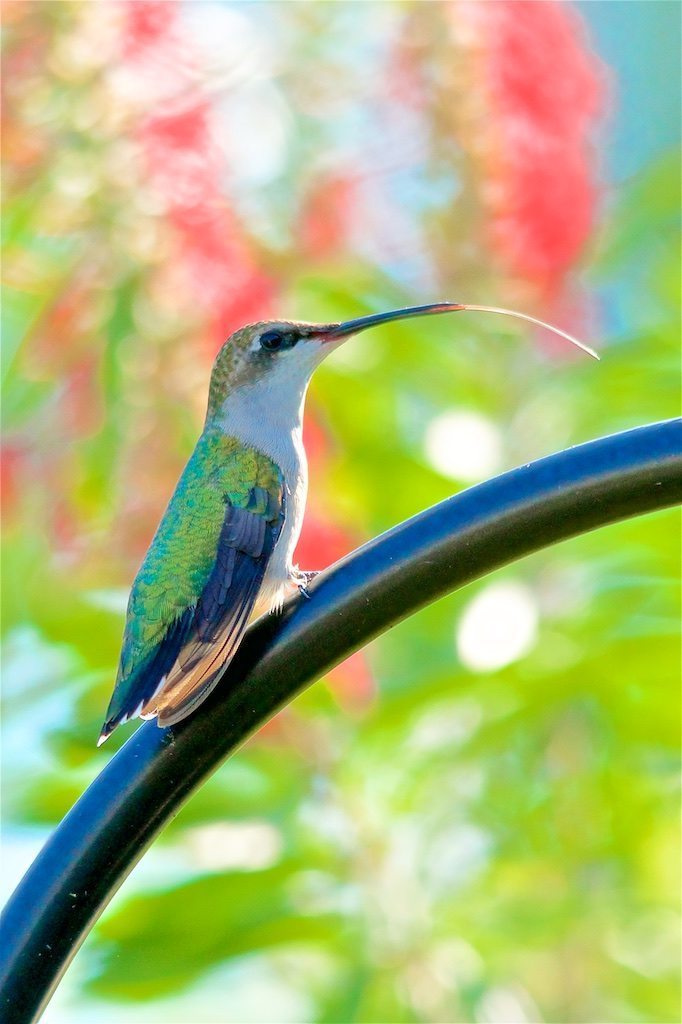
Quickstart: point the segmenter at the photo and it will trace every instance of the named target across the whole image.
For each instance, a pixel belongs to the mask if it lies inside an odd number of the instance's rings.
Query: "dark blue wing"
[[[116,726],[139,714],[146,718],[158,715],[159,725],[169,725],[184,718],[211,692],[236,651],[252,613],[269,561],[283,525],[285,516],[284,487],[276,498],[264,488],[253,487],[245,508],[227,502],[214,565],[198,601],[171,624],[151,655],[127,681],[125,701],[105,723],[100,742],[110,734]]]

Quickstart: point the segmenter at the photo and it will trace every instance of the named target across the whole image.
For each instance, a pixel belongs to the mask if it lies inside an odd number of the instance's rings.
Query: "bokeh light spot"
[[[452,479],[474,482],[484,479],[498,471],[502,461],[502,444],[499,430],[487,417],[472,411],[447,411],[433,418],[427,428],[425,439],[425,454],[430,465],[441,474]]]
[[[537,639],[539,615],[536,600],[530,588],[519,582],[506,581],[492,584],[476,595],[466,607],[456,629],[456,647],[461,662],[472,671],[481,672],[494,671],[520,659],[531,650]]]

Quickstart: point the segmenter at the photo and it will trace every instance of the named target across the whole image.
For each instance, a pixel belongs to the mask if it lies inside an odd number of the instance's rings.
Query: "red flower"
[[[65,380],[64,411],[67,430],[72,436],[80,437],[94,433],[101,428],[103,421],[103,410],[97,382],[98,361],[94,352],[90,351],[70,370]]]
[[[457,5],[456,14],[467,18],[475,30],[477,51],[481,66],[489,116],[480,122],[485,179],[482,193],[491,215],[491,236],[493,247],[512,271],[537,285],[546,294],[556,293],[567,270],[574,264],[590,233],[595,202],[594,173],[589,141],[601,106],[602,91],[600,65],[584,43],[579,19],[568,5],[549,0],[530,3],[517,0]]]
[[[318,258],[337,254],[342,250],[347,239],[352,215],[357,206],[355,182],[347,175],[336,173],[317,180],[306,197],[299,221],[299,245],[308,257]]]
[[[154,45],[167,34],[176,19],[176,3],[169,0],[126,0],[125,5],[124,34],[123,41],[125,54],[130,54]]]
[[[247,321],[265,317],[275,290],[274,282],[257,266],[246,237],[225,198],[223,188],[224,166],[213,142],[210,105],[202,96],[193,95],[143,121],[137,131],[149,182],[164,201],[167,220],[177,231],[178,245],[174,257],[182,268],[189,305],[204,312],[207,346],[211,356],[230,333]]]
[[[25,459],[25,452],[17,445],[6,443],[0,451],[0,492],[2,499],[3,521],[7,524],[19,506],[22,492],[22,475]]]

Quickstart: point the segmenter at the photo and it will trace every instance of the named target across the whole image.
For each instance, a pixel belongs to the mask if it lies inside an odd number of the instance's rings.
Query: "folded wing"
[[[118,724],[138,715],[159,718],[159,725],[170,725],[185,717],[208,696],[235,653],[251,615],[285,517],[284,483],[279,469],[265,456],[250,449],[247,453],[234,439],[218,438],[208,456],[199,444],[183,475],[131,591],[119,673],[100,741],[106,738]]]

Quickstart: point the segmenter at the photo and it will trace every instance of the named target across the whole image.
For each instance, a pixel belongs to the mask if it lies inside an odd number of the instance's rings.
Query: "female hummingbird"
[[[288,591],[303,590],[315,573],[301,572],[292,560],[302,524],[307,490],[307,465],[302,440],[302,419],[305,397],[312,373],[322,360],[352,335],[378,324],[410,317],[472,309],[504,313],[541,324],[595,355],[570,335],[525,315],[495,308],[442,302],[374,314],[339,323],[321,324],[271,320],[245,326],[233,334],[218,353],[212,371],[205,425],[131,588],[117,680],[98,743],[103,743],[116,727],[134,717],[155,718],[160,728],[176,723],[194,711],[217,684],[234,655],[251,618],[280,608]]]

